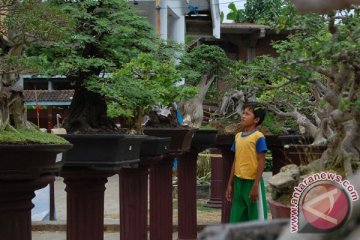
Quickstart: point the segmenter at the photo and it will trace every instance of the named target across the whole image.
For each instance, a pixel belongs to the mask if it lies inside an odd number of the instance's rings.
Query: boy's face
[[[259,118],[255,118],[255,116],[251,108],[245,108],[242,114],[241,121],[241,123],[243,127],[256,126],[258,119]]]

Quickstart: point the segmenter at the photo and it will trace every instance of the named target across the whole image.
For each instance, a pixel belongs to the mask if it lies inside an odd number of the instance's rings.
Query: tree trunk
[[[242,109],[245,102],[245,96],[243,92],[238,90],[233,89],[225,94],[222,99],[221,105],[219,109],[218,114],[221,116],[226,116],[224,115],[229,114],[231,115],[236,114],[241,115],[242,113]],[[232,108],[229,112],[230,107],[232,107]]]
[[[27,117],[26,110],[24,104],[24,97],[22,93],[23,92],[13,91],[12,90],[11,94],[9,107],[11,124],[17,129],[22,128],[31,129],[35,129],[34,124],[30,123],[32,122],[27,121]]]
[[[24,101],[22,92],[20,91],[11,90],[11,87],[5,86],[2,84],[5,82],[14,82],[14,79],[7,79],[8,74],[3,74],[0,89],[0,130],[5,130],[15,131],[15,129],[23,128],[34,129],[33,125],[27,121],[26,111],[24,105]]]
[[[64,127],[68,133],[86,133],[115,132],[115,126],[113,122],[107,117],[107,108],[105,98],[99,94],[88,90],[85,87],[81,86],[76,89],[70,108],[68,117],[64,121]]]
[[[0,130],[2,130],[6,129],[9,124],[9,119],[10,121],[9,114],[9,104],[8,102],[10,93],[8,89],[9,88],[7,88],[0,86]]]
[[[200,91],[199,92],[194,98],[190,100],[185,102],[183,105],[183,114],[184,116],[183,123],[191,127],[197,128],[201,127],[203,119],[203,104],[206,94],[208,91],[212,83],[215,79],[216,76],[212,76],[208,80],[208,75],[204,75],[202,78],[201,82],[199,83],[199,87]]]

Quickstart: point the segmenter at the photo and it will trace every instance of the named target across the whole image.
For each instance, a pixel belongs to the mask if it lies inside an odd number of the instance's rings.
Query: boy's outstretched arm
[[[232,190],[233,186],[233,182],[235,167],[235,161],[234,159],[232,166],[228,182],[227,189],[225,194],[227,195],[225,196],[227,201],[231,202],[232,198],[233,191]]]
[[[250,192],[250,196],[251,201],[255,202],[258,198],[258,187],[259,189],[260,180],[263,174],[265,162],[265,153],[258,153],[257,155],[258,165],[257,174],[255,179],[254,182],[253,186]]]

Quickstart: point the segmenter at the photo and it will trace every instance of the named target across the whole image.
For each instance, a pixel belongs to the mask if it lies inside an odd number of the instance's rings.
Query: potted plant
[[[177,86],[176,84],[180,79],[179,73],[175,67],[175,59],[168,57],[161,57],[156,54],[142,53],[136,58],[135,58],[121,68],[109,79],[107,79],[106,85],[99,85],[98,82],[91,81],[88,86],[94,90],[104,94],[111,107],[110,112],[112,116],[120,116],[128,119],[128,128],[134,132],[157,136],[166,137],[173,136],[169,149],[171,151],[182,149],[180,135],[186,136],[189,132],[187,128],[163,129],[167,126],[162,125],[162,133],[156,134],[159,130],[149,127],[150,123],[143,123],[145,114],[149,114],[149,119],[144,121],[153,122],[155,112],[160,110],[151,110],[158,105],[168,106],[174,101],[184,98],[192,93],[196,90],[191,87]],[[176,137],[168,133],[175,131],[179,135]],[[170,125],[177,127],[180,125],[173,121]],[[175,110],[171,108],[162,111],[170,112]],[[145,129],[143,125],[148,125]],[[157,51],[162,51],[162,48]],[[191,140],[191,134],[189,139]]]
[[[201,45],[192,49],[182,56],[181,61],[178,68],[185,79],[187,85],[195,85],[198,89],[198,93],[190,99],[181,101],[179,107],[182,113],[184,124],[185,124],[191,127],[200,128],[203,122],[203,104],[206,96],[211,99],[216,99],[218,95],[217,92],[217,87],[213,83],[226,78],[227,74],[232,62],[226,55],[224,50],[217,46]]]
[[[40,46],[34,46],[32,53],[34,61],[42,62],[48,65],[45,73],[52,75],[57,74],[63,74],[70,80],[75,91],[70,107],[68,117],[64,119],[63,126],[69,134],[65,137],[76,144],[69,154],[69,160],[61,173],[67,186],[66,190],[68,195],[68,222],[67,226],[68,238],[79,240],[93,238],[102,239],[103,233],[103,215],[104,187],[108,177],[118,172],[118,169],[131,163],[139,162],[141,145],[144,137],[124,135],[108,114],[108,110],[111,106],[111,93],[113,89],[108,93],[101,92],[101,87],[106,86],[111,79],[115,71],[122,68],[143,52],[154,54],[158,46],[158,41],[154,32],[147,20],[139,15],[127,1],[119,0],[105,1],[51,1],[71,16],[76,29],[70,33],[71,37],[52,45]],[[108,159],[108,147],[109,142],[114,143],[115,153],[111,154],[112,159]],[[100,149],[97,155],[93,154],[94,147],[103,147],[104,152]],[[81,153],[81,158],[73,155],[81,150],[86,150]],[[82,228],[78,228],[78,222],[87,225]],[[90,212],[83,209],[92,209],[91,217],[87,216]],[[85,143],[81,140],[89,140],[89,143]],[[91,149],[85,145],[91,144]]]
[[[34,48],[33,52],[42,57],[34,59],[48,63],[47,74],[63,74],[71,81],[75,89],[75,93],[71,103],[68,116],[64,121],[63,125],[68,134],[65,138],[77,143],[69,154],[69,166],[79,165],[84,166],[88,157],[95,157],[91,152],[84,152],[83,161],[75,161],[71,155],[82,148],[77,146],[80,138],[90,140],[94,146],[102,146],[97,143],[100,137],[108,138],[107,134],[113,134],[111,138],[120,137],[118,141],[110,141],[117,144],[113,148],[126,149],[128,154],[113,155],[119,158],[110,160],[111,159],[101,160],[98,156],[96,160],[99,165],[112,167],[109,161],[117,162],[117,166],[128,165],[128,160],[139,161],[141,138],[122,134],[122,130],[116,127],[114,122],[109,114],[114,107],[110,99],[111,93],[105,93],[104,89],[113,80],[112,73],[121,68],[142,52],[149,52],[154,53],[157,46],[156,37],[149,24],[143,17],[139,17],[135,10],[127,2],[119,0],[106,2],[55,2],[62,10],[72,16],[76,29],[72,34],[71,38],[53,45],[46,46],[46,48]],[[126,144],[127,140],[119,140],[124,138],[128,139],[134,143],[131,148]],[[90,161],[88,165],[94,165],[94,161]],[[84,25],[90,25],[90,28],[83,28]],[[102,149],[97,153],[101,156]],[[136,152],[137,156],[131,154]],[[124,99],[116,99],[122,101]]]
[[[358,66],[359,60],[355,49],[358,44],[349,39],[358,40],[360,36],[353,30],[359,27],[359,15],[346,10],[342,19],[338,21],[336,13],[329,13],[328,17],[311,14],[303,15],[295,14],[284,22],[279,22],[282,26],[291,27],[294,31],[288,40],[278,42],[274,46],[277,50],[279,56],[275,58],[269,57],[264,57],[257,60],[248,68],[244,65],[244,74],[249,77],[247,82],[255,81],[258,89],[263,90],[260,99],[268,104],[269,109],[279,116],[295,119],[314,140],[310,147],[328,146],[318,150],[323,151],[321,155],[312,150],[307,150],[309,156],[313,152],[317,153],[316,159],[300,168],[300,176],[321,171],[334,171],[346,178],[354,174],[359,164],[359,152],[357,148],[359,141],[358,119],[359,111],[359,87],[356,83],[359,77]],[[294,30],[294,26],[302,26],[302,31]]]
[[[34,191],[44,187],[54,180],[54,174],[60,171],[62,164],[62,153],[72,147],[67,141],[57,136],[40,132],[37,126],[27,121],[22,91],[22,87],[18,82],[20,73],[36,71],[41,68],[41,64],[35,64],[26,53],[32,44],[49,44],[67,37],[66,30],[72,25],[67,15],[63,14],[59,9],[48,3],[30,1],[12,2],[1,1],[0,6],[1,16],[0,25],[0,103],[0,173],[1,187],[0,200],[2,204],[0,211],[0,233],[3,239],[31,239],[31,200],[34,196]]]

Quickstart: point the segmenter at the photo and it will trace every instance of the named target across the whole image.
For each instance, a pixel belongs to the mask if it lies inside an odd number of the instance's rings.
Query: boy
[[[232,201],[232,205],[230,219],[230,223],[236,223],[261,219],[267,219],[267,211],[264,184],[262,178],[264,168],[265,156],[267,149],[265,138],[263,134],[255,128],[262,123],[266,114],[266,109],[255,103],[249,103],[244,106],[241,121],[243,132],[236,134],[234,143],[231,150],[235,152],[235,158],[230,175],[226,192],[226,198],[228,201]]]

